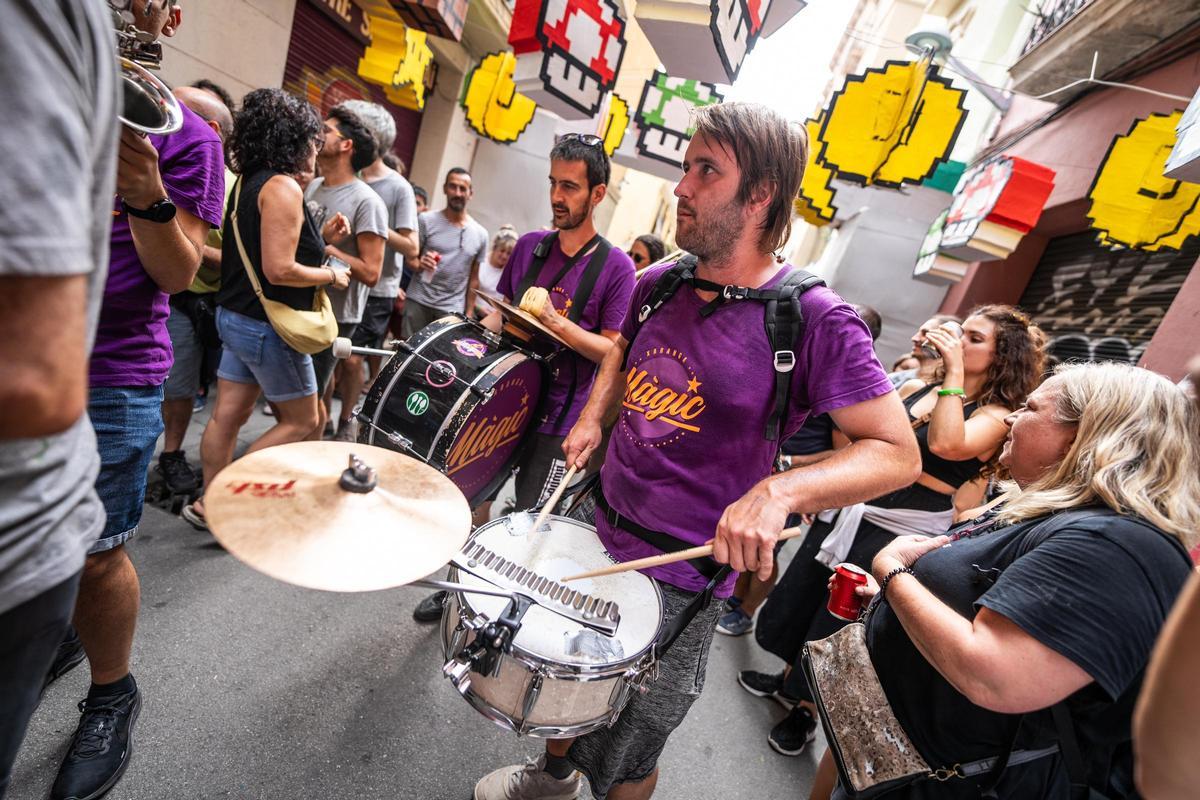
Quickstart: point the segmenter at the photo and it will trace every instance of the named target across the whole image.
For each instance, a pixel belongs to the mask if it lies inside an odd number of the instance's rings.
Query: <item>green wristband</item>
[[[961,388],[944,388],[937,391],[938,397],[947,396],[965,396],[965,391]]]

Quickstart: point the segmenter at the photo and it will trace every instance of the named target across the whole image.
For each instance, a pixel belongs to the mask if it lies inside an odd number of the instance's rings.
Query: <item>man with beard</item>
[[[447,313],[459,312],[471,314],[475,304],[474,287],[477,280],[478,266],[486,252],[488,241],[488,232],[466,212],[466,207],[473,192],[470,173],[460,166],[448,170],[443,188],[448,206],[440,211],[429,211],[419,215],[421,255],[416,265],[416,273],[408,285],[403,322],[405,339]]]
[[[535,435],[516,466],[516,509],[540,508],[567,472],[561,443],[578,418],[599,366],[618,336],[635,282],[634,266],[628,255],[598,234],[593,221],[594,210],[605,197],[611,168],[599,136],[562,135],[550,153],[549,196],[555,230],[531,232],[518,240],[499,279],[497,292],[518,304],[527,288],[544,287],[549,295],[538,318],[571,348],[561,349],[550,360],[551,384],[539,411],[540,420]],[[441,591],[421,602],[413,616],[420,622],[441,619]],[[482,323],[498,333],[503,325],[500,312],[492,312]],[[486,521],[489,504],[484,502],[477,522]]]
[[[722,605],[709,600],[729,596],[738,570],[770,576],[775,543],[788,515],[844,506],[902,487],[920,474],[918,450],[903,407],[874,354],[868,329],[851,307],[831,291],[808,280],[796,285],[790,267],[778,265],[773,254],[790,234],[790,201],[797,193],[807,155],[805,131],[762,105],[729,103],[699,109],[678,187],[677,244],[696,258],[648,271],[637,285],[619,335],[605,356],[588,401],[563,445],[568,464],[583,466],[604,440],[603,428],[615,422],[595,499],[597,535],[611,557],[622,562],[714,541],[713,563],[697,559],[644,570],[661,588],[667,622],[686,623],[667,650],[658,650],[657,678],[629,701],[614,724],[578,738],[547,741],[546,753],[532,764],[498,769],[477,783],[474,800],[561,800],[578,797],[585,775],[595,798],[643,800],[652,796],[658,776],[657,759],[703,687],[707,654]],[[810,414],[827,413],[853,443],[819,463],[771,475],[779,444],[798,430]],[[764,324],[782,319],[768,298],[802,316],[795,337],[781,343]],[[676,279],[672,295],[659,291],[664,274]],[[788,296],[773,290],[778,286],[798,288]]]

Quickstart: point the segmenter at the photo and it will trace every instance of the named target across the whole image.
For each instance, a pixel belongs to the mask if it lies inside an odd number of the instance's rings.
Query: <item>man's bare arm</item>
[[[78,420],[86,408],[87,382],[86,333],[87,275],[48,277],[0,276],[0,440],[47,436],[65,431]]]
[[[567,463],[582,468],[586,467],[589,457],[603,441],[603,430],[613,425],[617,419],[626,388],[622,366],[628,343],[618,332],[600,367],[587,401],[578,421],[564,441],[563,448]]]

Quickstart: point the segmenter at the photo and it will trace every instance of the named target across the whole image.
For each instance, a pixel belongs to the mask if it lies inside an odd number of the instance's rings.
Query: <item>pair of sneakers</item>
[[[738,683],[752,695],[773,700],[788,710],[788,715],[771,729],[768,735],[768,745],[777,752],[786,756],[797,756],[803,753],[809,743],[815,738],[817,722],[809,710],[784,692],[785,677],[782,672],[776,674],[745,670],[738,674]]]
[[[127,682],[128,690],[88,697],[79,703],[80,719],[49,795],[50,800],[95,800],[109,791],[120,779],[129,763],[132,746],[132,731],[141,707],[140,692],[131,674]],[[43,690],[83,661],[85,657],[81,643],[72,627],[56,653],[43,685]]]

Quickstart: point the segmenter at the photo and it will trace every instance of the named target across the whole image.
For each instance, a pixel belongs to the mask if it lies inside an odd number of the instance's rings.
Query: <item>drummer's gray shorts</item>
[[[703,687],[709,650],[723,603],[715,599],[698,613],[659,662],[659,677],[649,685],[646,694],[635,693],[613,727],[601,729],[577,739],[569,750],[568,759],[589,780],[594,799],[603,800],[614,784],[642,781],[652,773],[670,735],[683,721],[692,704],[699,696]],[[663,597],[665,618],[670,618],[681,611],[694,597],[694,593],[659,582]]]

